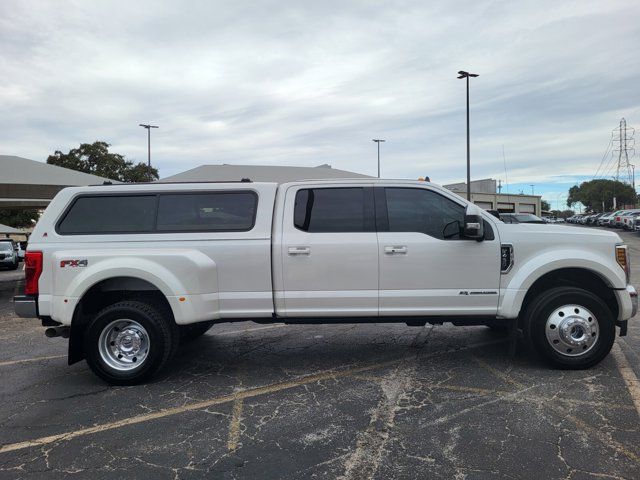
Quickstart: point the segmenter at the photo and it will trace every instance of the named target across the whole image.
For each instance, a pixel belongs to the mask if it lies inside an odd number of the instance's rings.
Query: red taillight
[[[43,257],[42,252],[34,251],[27,251],[25,254],[24,266],[25,264],[25,295],[38,295],[38,284],[39,278],[42,272],[43,262]]]

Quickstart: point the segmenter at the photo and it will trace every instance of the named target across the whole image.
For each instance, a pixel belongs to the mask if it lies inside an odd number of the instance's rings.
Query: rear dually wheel
[[[164,367],[175,351],[179,338],[177,327],[168,313],[141,301],[122,301],[106,307],[95,316],[88,326],[83,339],[83,346],[88,364],[95,374],[109,383],[117,385],[131,385],[141,383],[147,380]]]

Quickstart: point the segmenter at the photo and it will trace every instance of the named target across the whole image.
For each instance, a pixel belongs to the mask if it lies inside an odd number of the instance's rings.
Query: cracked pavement
[[[633,394],[620,369],[628,366],[627,376],[640,377],[640,327],[632,321],[627,338],[617,338],[615,351],[596,367],[583,371],[550,370],[520,343],[515,359],[508,356],[505,336],[483,327],[428,326],[421,328],[397,324],[292,326],[244,323],[215,325],[205,336],[181,349],[167,372],[148,384],[134,387],[108,387],[91,373],[85,363],[66,366],[66,339],[47,339],[38,321],[15,318],[9,298],[20,285],[0,274],[0,479],[43,478],[125,478],[164,479],[215,478],[338,478],[345,479],[426,478],[495,479],[640,479],[640,420]],[[640,236],[621,233],[630,246],[632,266],[640,265]],[[640,285],[640,268],[633,267],[633,284]]]

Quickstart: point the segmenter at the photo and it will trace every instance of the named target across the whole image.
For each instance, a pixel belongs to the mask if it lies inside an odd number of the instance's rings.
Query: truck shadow
[[[461,370],[471,377],[478,368],[478,360],[496,368],[513,370],[549,376],[549,368],[520,341],[515,357],[508,356],[508,341],[505,333],[493,331],[485,327],[461,327],[442,326],[418,328],[386,324],[360,325],[299,325],[221,335],[216,335],[215,327],[203,337],[181,347],[166,376],[173,378],[187,374],[200,376],[221,375],[235,377],[241,369],[246,383],[250,378],[261,382],[266,379],[273,380],[283,377],[307,375],[311,373],[380,364],[383,370],[386,363],[395,362],[405,367],[419,367],[430,372]]]

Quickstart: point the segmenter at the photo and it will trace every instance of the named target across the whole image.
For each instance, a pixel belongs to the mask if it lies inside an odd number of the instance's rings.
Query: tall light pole
[[[471,183],[470,168],[470,133],[469,110],[469,77],[477,77],[480,75],[471,73],[464,71],[458,71],[458,79],[466,78],[466,105],[467,137],[467,200],[471,202],[471,188],[470,181]]]
[[[535,186],[534,184],[530,184],[532,191],[532,196],[535,195],[534,190],[534,186]]]
[[[381,142],[385,142],[387,140],[381,139],[372,139],[372,141],[377,143],[377,177],[380,178],[380,144]]]
[[[150,147],[150,130],[153,128],[159,128],[158,126],[147,124],[140,124],[138,125],[146,129],[147,129],[148,135],[148,161],[149,173],[148,171],[149,177],[149,181],[153,180],[152,179],[151,172]]]

